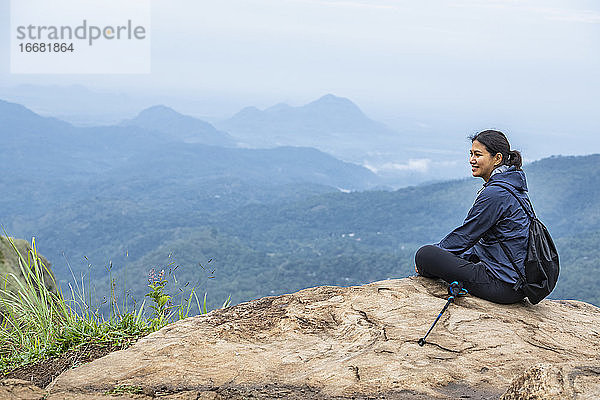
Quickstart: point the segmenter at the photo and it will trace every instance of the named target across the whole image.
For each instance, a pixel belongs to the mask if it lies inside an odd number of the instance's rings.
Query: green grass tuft
[[[141,337],[159,329],[176,320],[185,318],[189,315],[192,304],[191,298],[195,298],[199,312],[206,313],[206,293],[202,305],[196,295],[195,288],[191,288],[189,295],[183,296],[180,305],[172,305],[171,297],[162,292],[168,281],[161,276],[161,281],[151,281],[149,285],[150,292],[146,296],[152,299],[154,313],[149,317],[144,316],[145,300],[138,309],[128,310],[126,306],[118,307],[113,289],[115,285],[111,283],[111,301],[112,309],[109,319],[104,319],[99,312],[91,307],[85,299],[85,295],[69,285],[71,298],[66,300],[61,290],[53,293],[44,282],[44,275],[54,277],[38,256],[34,238],[30,251],[24,255],[20,253],[12,239],[7,238],[17,255],[22,277],[9,273],[0,289],[0,373],[4,374],[16,368],[50,357],[59,355],[84,344],[95,343],[125,347]],[[17,290],[8,289],[9,279],[11,286]],[[223,307],[230,305],[228,300]]]

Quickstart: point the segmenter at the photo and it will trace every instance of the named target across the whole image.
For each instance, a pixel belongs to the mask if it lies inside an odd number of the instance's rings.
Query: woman
[[[528,242],[529,218],[517,199],[506,189],[493,183],[498,183],[510,187],[528,206],[526,178],[521,168],[522,160],[520,152],[511,149],[506,136],[501,132],[493,130],[485,130],[471,137],[472,145],[470,153],[470,161],[473,176],[482,178],[485,182],[462,225],[451,232],[438,244],[425,246],[416,251],[415,260],[417,273],[425,277],[440,278],[448,282],[460,281],[471,294],[497,303],[508,304],[521,301],[524,297],[523,291],[518,287],[519,275],[498,241],[502,241],[517,266],[523,274]]]

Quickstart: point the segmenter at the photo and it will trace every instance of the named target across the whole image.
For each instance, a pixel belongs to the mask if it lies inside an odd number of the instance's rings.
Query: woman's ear
[[[494,157],[494,166],[498,166],[502,164],[503,158],[502,154],[500,153],[496,153],[496,155]]]

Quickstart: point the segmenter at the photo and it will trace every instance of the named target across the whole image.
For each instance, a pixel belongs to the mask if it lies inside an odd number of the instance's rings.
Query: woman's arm
[[[485,233],[496,224],[506,210],[508,205],[506,199],[506,191],[494,186],[488,186],[479,194],[462,225],[458,227],[448,234],[437,246],[453,253],[459,255],[474,246]]]

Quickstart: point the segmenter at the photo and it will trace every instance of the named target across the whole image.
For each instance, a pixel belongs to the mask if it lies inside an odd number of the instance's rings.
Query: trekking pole
[[[449,306],[454,301],[456,297],[461,296],[468,294],[468,291],[462,287],[462,283],[458,282],[459,281],[454,281],[449,285],[448,290],[449,296],[447,301],[445,305],[427,332],[426,335],[418,340],[418,344],[422,347],[426,342],[425,340],[443,314]]]

